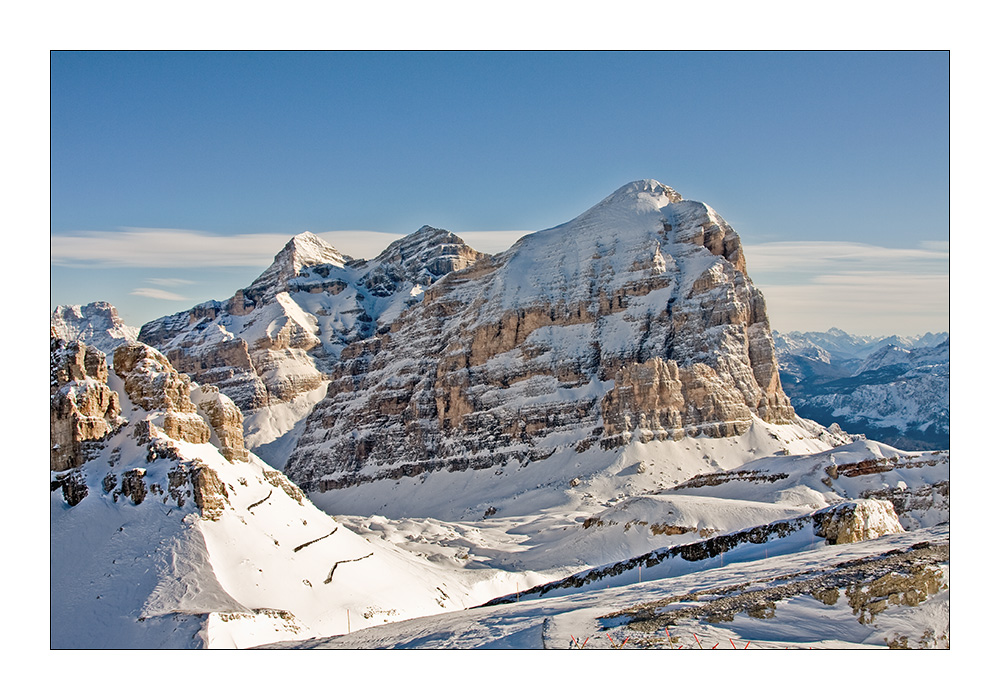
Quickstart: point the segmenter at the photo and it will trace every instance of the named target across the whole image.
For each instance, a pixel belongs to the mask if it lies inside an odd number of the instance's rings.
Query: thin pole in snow
[[[349,634],[351,630],[350,627],[350,612],[348,608],[347,610],[347,630]]]

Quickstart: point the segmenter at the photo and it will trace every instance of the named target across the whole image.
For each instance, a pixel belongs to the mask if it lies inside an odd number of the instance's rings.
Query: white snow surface
[[[668,628],[646,628],[627,625],[633,619],[628,611],[638,605],[658,604],[660,612],[703,603],[689,595],[712,591],[706,598],[718,596],[718,589],[732,586],[765,591],[770,585],[833,570],[848,563],[925,542],[936,545],[949,542],[947,527],[893,535],[854,544],[822,547],[745,562],[728,563],[670,578],[638,581],[603,589],[466,610],[390,624],[339,637],[277,645],[284,648],[359,649],[606,649],[649,648],[680,651],[686,649],[783,649],[788,648],[885,649],[888,641],[905,636],[916,646],[922,641],[930,648],[949,646],[949,563],[933,565],[942,587],[916,606],[894,603],[870,620],[853,610],[848,596],[840,589],[835,600],[822,602],[808,593],[792,595],[775,603],[772,616],[739,612],[729,620],[690,616]],[[669,602],[687,594],[690,602]]]

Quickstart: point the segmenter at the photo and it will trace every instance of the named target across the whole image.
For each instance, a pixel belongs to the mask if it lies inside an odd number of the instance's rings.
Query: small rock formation
[[[214,470],[206,466],[201,466],[194,469],[190,474],[190,481],[193,487],[193,492],[195,503],[202,513],[202,517],[214,521],[220,518],[224,510],[229,504],[229,494],[225,485]]]
[[[60,472],[77,468],[87,460],[90,449],[97,446],[102,439],[125,422],[120,416],[119,396],[107,384],[108,370],[104,353],[77,341],[67,341],[58,337],[54,328],[50,335],[50,470]]]
[[[888,501],[872,499],[862,499],[837,505],[817,512],[814,517],[814,530],[817,535],[826,539],[829,544],[844,544],[872,539],[888,534],[904,532],[892,504]]]
[[[220,452],[231,462],[249,460],[249,454],[244,445],[242,412],[230,399],[213,386],[201,386],[192,390],[191,397],[201,411],[207,415],[212,428],[220,444]]]
[[[207,443],[211,437],[211,428],[198,413],[190,398],[191,390],[191,380],[185,375],[178,373],[160,352],[140,342],[130,342],[118,347],[114,354],[114,368],[116,373],[124,382],[126,393],[132,402],[144,410],[156,413],[151,418],[168,437],[193,443]]]
[[[137,468],[129,470],[122,474],[121,494],[131,499],[134,505],[138,505],[143,502],[147,494],[147,489],[145,481],[146,469]]]

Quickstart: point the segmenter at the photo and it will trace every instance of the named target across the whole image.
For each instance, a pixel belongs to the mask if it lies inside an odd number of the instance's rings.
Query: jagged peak
[[[349,259],[340,253],[334,246],[313,233],[306,231],[291,238],[275,257],[273,263],[252,283],[251,288],[272,287],[276,284],[281,284],[298,275],[306,268],[326,264],[338,267],[344,267]]]
[[[323,239],[308,230],[291,238],[281,251],[275,257],[275,263],[289,259],[296,273],[303,268],[325,263],[331,263],[343,266],[347,259],[332,245]]]
[[[398,261],[405,261],[417,259],[425,260],[429,257],[463,257],[478,258],[486,255],[472,248],[458,235],[448,230],[427,225],[423,225],[417,231],[394,241],[374,260],[380,262],[393,260]]]
[[[662,210],[668,206],[683,201],[681,195],[671,188],[653,179],[644,179],[628,183],[619,188],[575,219],[566,225],[572,226],[580,224],[587,225],[602,222],[621,221],[625,219],[645,219],[652,216],[654,221],[660,218]]]

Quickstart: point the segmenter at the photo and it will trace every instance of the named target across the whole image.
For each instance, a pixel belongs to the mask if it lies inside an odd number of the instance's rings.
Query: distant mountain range
[[[903,449],[948,449],[950,444],[950,386],[949,337],[947,333],[927,333],[918,337],[890,337],[856,336],[832,327],[828,332],[773,334],[782,383],[798,414],[825,425],[835,422],[848,433],[859,433]]]

